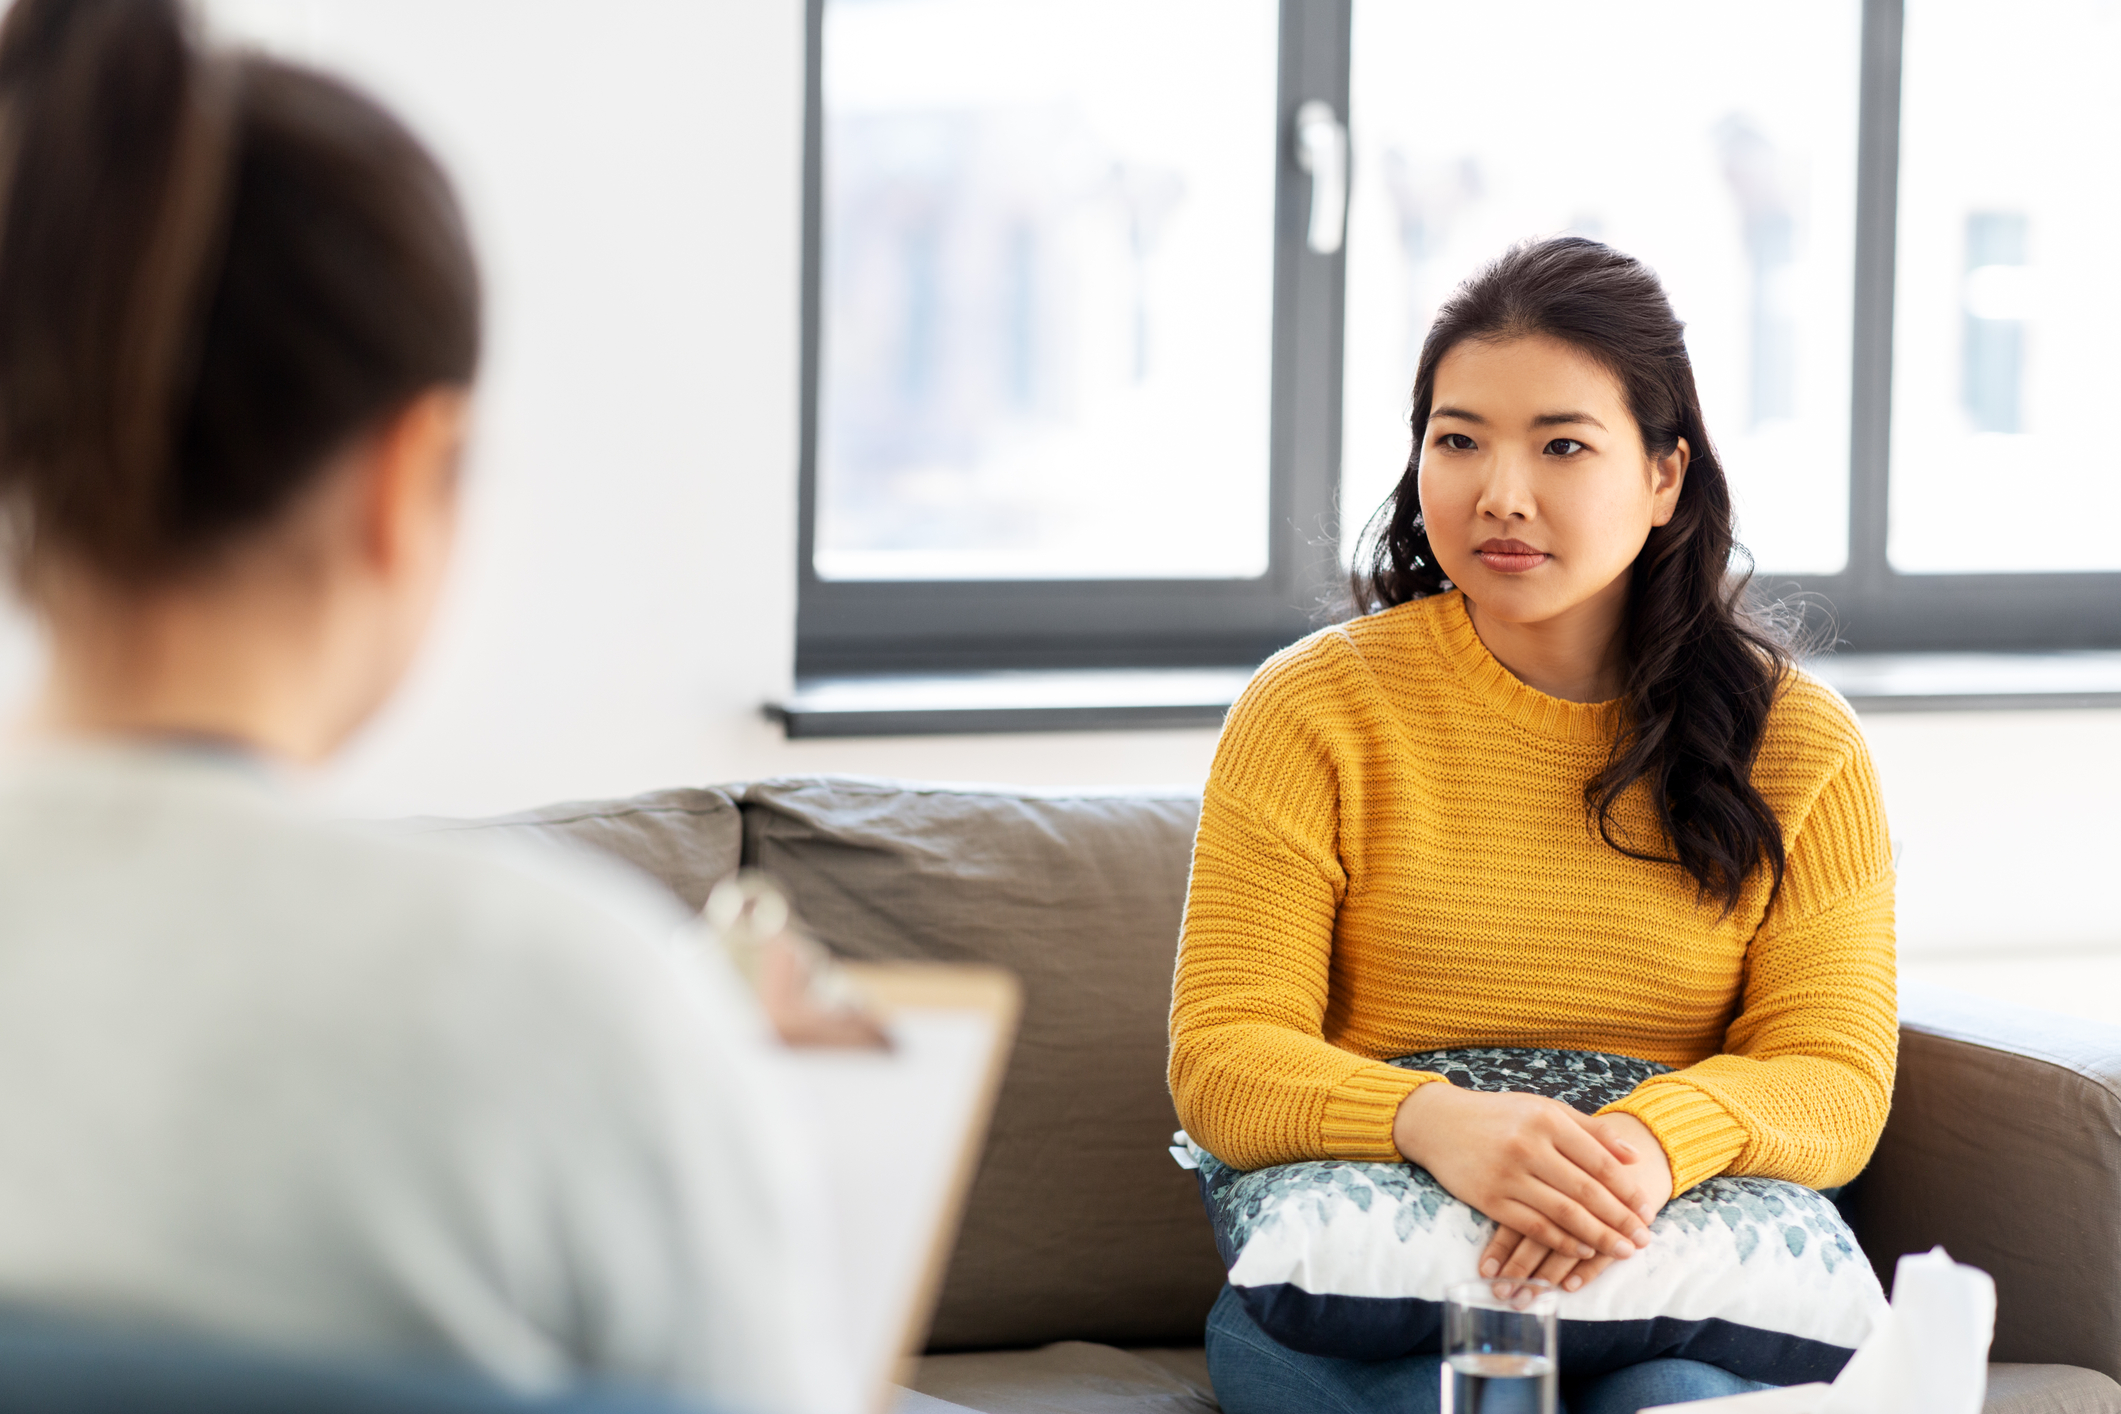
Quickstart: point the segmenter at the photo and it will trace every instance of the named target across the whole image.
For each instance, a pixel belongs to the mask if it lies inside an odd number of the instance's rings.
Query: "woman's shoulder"
[[[18,905],[36,893],[52,916],[103,929],[112,949],[152,949],[153,939],[173,937],[228,964],[221,975],[253,979],[270,972],[308,979],[318,989],[390,1006],[413,978],[444,986],[561,979],[544,990],[562,998],[588,973],[638,970],[682,921],[681,910],[644,878],[585,853],[479,848],[375,825],[330,820],[263,768],[227,753],[101,745],[16,756],[0,767],[0,832]],[[92,899],[140,900],[122,910]]]
[[[1270,657],[1254,675],[1242,699],[1261,705],[1310,700],[1348,701],[1378,693],[1380,672],[1433,661],[1438,656],[1434,626],[1449,607],[1449,596],[1438,595],[1374,612],[1318,629]]]
[[[1419,674],[1439,656],[1428,625],[1434,601],[1418,601],[1317,630],[1272,656],[1259,668],[1226,717],[1210,782],[1310,780],[1332,775],[1335,765],[1370,755],[1381,741],[1393,739],[1388,726],[1412,674]]]
[[[1867,744],[1859,719],[1846,700],[1823,680],[1798,665],[1785,673],[1763,731],[1754,766],[1754,781],[1770,794],[1810,799],[1830,780],[1853,767],[1867,775],[1872,771]]]
[[[318,823],[310,845],[318,872],[333,874],[338,891],[351,894],[366,885],[393,895],[400,935],[413,942],[399,965],[422,969],[431,962],[455,978],[505,976],[514,979],[519,1000],[568,1010],[585,989],[628,992],[653,984],[668,963],[669,943],[686,921],[676,900],[636,870],[588,852],[545,843],[507,843]],[[542,986],[521,985],[534,977]]]
[[[1775,703],[1770,711],[1763,740],[1764,751],[1771,744],[1783,751],[1814,751],[1841,759],[1864,746],[1864,737],[1858,717],[1845,698],[1823,680],[1801,666],[1791,666],[1778,686]]]
[[[685,910],[644,877],[582,851],[498,849],[332,820],[247,764],[174,751],[100,750],[0,766],[0,968],[43,970],[43,958],[95,959],[93,991],[8,998],[0,1027],[58,1003],[121,1032],[139,1015],[158,1019],[142,1050],[179,1074],[186,1057],[209,1053],[260,1073],[299,1073],[345,1108],[390,1099],[366,1080],[382,1070],[412,1076],[437,1105],[505,1095],[531,1102],[509,1077],[556,1054],[594,1075],[607,1094],[643,1079],[679,1080],[665,1056],[669,1035],[699,1029],[731,1037],[763,1032],[763,1023],[728,966],[690,957],[678,938]]]

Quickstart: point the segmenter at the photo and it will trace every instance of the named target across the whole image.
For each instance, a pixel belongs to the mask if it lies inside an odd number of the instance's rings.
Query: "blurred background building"
[[[1987,575],[2023,629],[1878,638],[1880,646],[1991,652],[2121,643],[2082,608],[2121,567],[2121,445],[2100,423],[2120,367],[2121,270],[2103,249],[2120,213],[2121,89],[2102,80],[2121,39],[2116,0],[2031,0],[2009,12],[1955,0],[1801,0],[1770,7],[1351,0],[545,0],[207,0],[217,28],[349,72],[409,115],[459,177],[487,266],[493,317],[463,556],[439,634],[411,689],[324,787],[361,813],[473,813],[685,783],[811,770],[1071,786],[1203,780],[1214,727],[791,740],[760,709],[795,685],[799,609],[869,601],[968,624],[1111,617],[1107,657],[1136,616],[1184,615],[1249,585],[1321,585],[1405,464],[1410,373],[1434,306],[1465,272],[1515,238],[1569,229],[1610,241],[1657,267],[1685,319],[1707,410],[1739,495],[1744,540],[1772,579],[1909,595]],[[1901,930],[1909,973],[2121,1020],[2121,910],[2104,881],[2121,844],[2121,707],[2040,708],[2036,693],[1999,710],[1865,712],[1901,851]],[[1322,250],[1290,115],[1319,73],[1348,134],[1345,244]],[[35,672],[37,646],[17,618],[0,629],[0,698],[17,701]]]

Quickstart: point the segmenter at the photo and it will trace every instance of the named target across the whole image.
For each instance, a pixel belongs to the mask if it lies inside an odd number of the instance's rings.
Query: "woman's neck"
[[[122,737],[213,740],[289,762],[312,763],[324,756],[346,731],[342,655],[315,598],[283,582],[277,594],[258,592],[259,585],[221,583],[139,594],[114,591],[76,580],[60,600],[45,605],[51,650],[43,688],[26,725],[34,734],[61,737]]]
[[[1602,703],[1622,696],[1627,682],[1622,628],[1625,605],[1623,579],[1620,593],[1601,595],[1553,617],[1533,622],[1510,622],[1482,612],[1471,598],[1465,600],[1467,615],[1484,646],[1520,682],[1549,696],[1577,703]]]

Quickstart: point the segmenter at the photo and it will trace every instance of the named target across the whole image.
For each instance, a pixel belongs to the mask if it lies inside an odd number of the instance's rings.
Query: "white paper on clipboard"
[[[853,981],[879,999],[895,1047],[890,1054],[813,1048],[781,1052],[784,1084],[798,1110],[820,1123],[831,1141],[825,1179],[834,1219],[842,1345],[872,1409],[881,1408],[926,1331],[1014,1031],[1018,1004],[1014,979],[988,968],[846,968]]]

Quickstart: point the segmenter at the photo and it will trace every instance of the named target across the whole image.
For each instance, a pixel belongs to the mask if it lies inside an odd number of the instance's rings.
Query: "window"
[[[1254,579],[1269,569],[1269,463],[1278,13],[1274,0],[1219,0],[1214,24],[1199,4],[1106,0],[996,4],[987,0],[831,0],[824,12],[821,334],[814,569],[823,581]],[[1168,56],[1184,52],[1190,64],[1174,79]]]
[[[1342,171],[1317,184],[1298,165],[1294,115],[1306,100],[1328,104],[1329,137],[1345,110],[1346,0],[812,0],[804,452],[798,674],[991,668],[1250,663],[1309,629],[1335,574],[1332,474],[1337,464]],[[1330,209],[1331,239],[1311,239],[1312,187]]]
[[[1505,7],[1358,1],[1354,13],[1351,108],[1358,154],[1350,220],[1343,485],[1349,524],[1358,524],[1392,490],[1409,455],[1408,400],[1417,357],[1437,304],[1469,272],[1525,235],[1569,231],[1607,241],[1657,269],[1685,321],[1708,424],[1715,431],[1750,545],[1765,569],[1834,574],[1847,564],[1849,326],[1855,209],[1860,0],[1788,0],[1773,10],[1664,0],[1634,0],[1622,25],[1610,9],[1562,0],[1521,0]],[[1715,55],[1713,86],[1690,80]]]
[[[2121,645],[2121,450],[2096,421],[2120,357],[2103,335],[2121,317],[2121,271],[2100,249],[2121,202],[2097,176],[2121,154],[2121,99],[2100,80],[2121,24],[2107,0],[2028,0],[2005,25],[1972,0],[1831,0],[1739,8],[1631,0],[1625,18],[1556,0],[1499,8],[1399,0],[812,0],[799,674],[1250,663],[1313,626],[1337,589],[1347,545],[1400,473],[1413,362],[1437,299],[1510,239],[1568,229],[1607,239],[1657,267],[1688,325],[1706,410],[1729,467],[1746,542],[1768,584],[1830,603],[1844,645],[1864,651]],[[1339,238],[1335,152],[1349,159],[1345,250]]]
[[[2100,175],[2121,155],[2121,107],[2100,82],[2098,60],[2121,34],[2110,8],[2081,0],[2033,0],[2008,12],[1952,0],[1869,0],[1865,21],[1862,187],[1859,196],[1851,563],[1845,575],[1807,584],[1835,603],[1848,641],[1859,649],[2059,648],[2121,646],[2121,561],[2098,524],[2114,504],[2116,461],[2093,419],[2121,358],[2097,330],[2121,305],[2121,293],[2098,230],[2121,207]]]
[[[1904,62],[1894,341],[1890,558],[1894,569],[1911,575],[2121,571],[2121,538],[2103,530],[2121,516],[2121,450],[2109,428],[2121,314],[2121,269],[2113,260],[2111,232],[2121,220],[2121,195],[2106,176],[2121,157],[2121,95],[2110,86],[2107,59],[2121,49],[2121,15],[2111,5],[2034,0],[1999,25],[1995,9],[1961,0],[1922,0],[1907,10]],[[2001,490],[2031,516],[1999,523],[1979,510]]]

